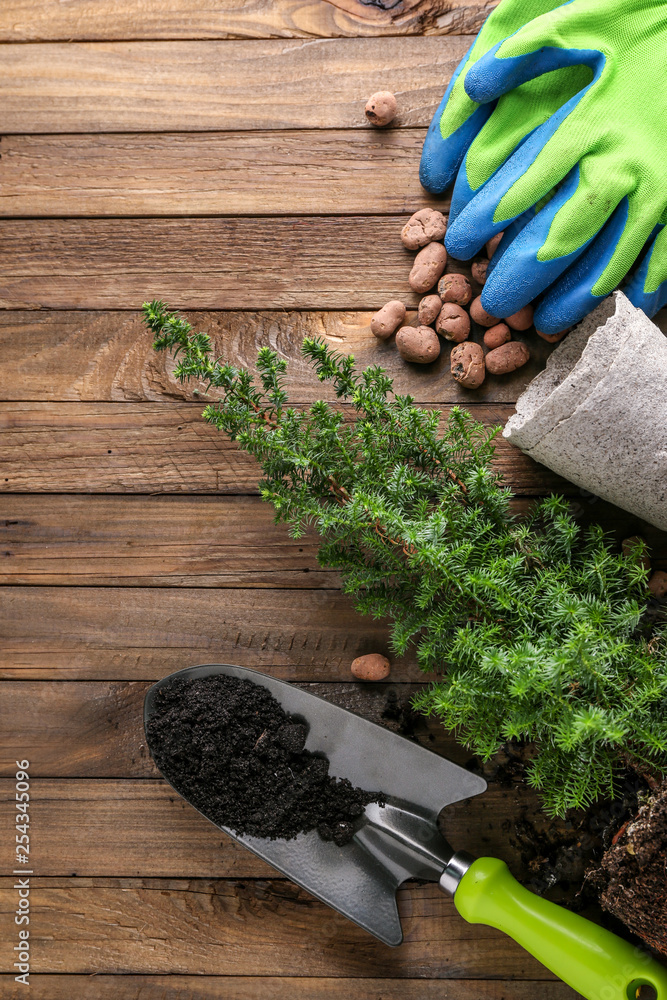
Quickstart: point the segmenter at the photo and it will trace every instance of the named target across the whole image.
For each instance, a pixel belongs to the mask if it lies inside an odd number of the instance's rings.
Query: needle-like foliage
[[[491,466],[497,428],[487,429],[460,408],[452,408],[443,430],[440,412],[416,407],[410,397],[393,394],[392,382],[379,366],[357,371],[352,357],[336,354],[318,340],[304,339],[303,352],[321,381],[330,383],[344,407],[320,401],[305,409],[290,408],[284,386],[287,363],[266,347],[259,351],[256,376],[215,359],[210,340],[159,301],[144,305],[144,319],[155,336],[155,349],[177,353],[176,377],[201,380],[217,394],[202,415],[257,459],[265,475],[259,489],[296,538],[311,524],[322,538],[318,561],[341,572],[344,591],[354,597],[359,612],[391,620],[391,644],[398,655],[413,647],[422,669],[436,673],[438,679],[414,699],[421,712],[436,715],[467,747],[487,759],[508,739],[526,740],[535,744],[527,779],[541,791],[547,812],[554,815],[614,793],[614,779],[622,763],[667,771],[667,630],[658,627],[648,638],[638,627],[648,593],[641,542],[629,558],[616,553],[600,527],[580,528],[562,497],[551,496],[520,519],[510,512],[511,493]]]

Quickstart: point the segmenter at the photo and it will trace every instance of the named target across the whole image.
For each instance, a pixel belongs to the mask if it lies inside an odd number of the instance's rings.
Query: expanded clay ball
[[[376,653],[361,656],[354,659],[351,665],[351,672],[357,679],[365,681],[380,681],[385,679],[390,673],[390,661],[383,655]]]
[[[499,323],[500,319],[491,315],[486,312],[481,303],[481,297],[477,296],[472,302],[470,306],[470,315],[474,322],[485,327],[491,327]]]
[[[387,125],[395,118],[397,111],[397,104],[395,96],[390,92],[382,91],[374,94],[370,97],[365,107],[365,114],[371,124],[377,127],[382,127]]]
[[[476,389],[483,383],[485,376],[485,364],[483,351],[480,345],[469,341],[457,345],[452,349],[450,361],[452,375],[459,384],[467,388]]]
[[[524,331],[529,329],[533,324],[534,311],[533,306],[530,304],[510,316],[504,317],[504,321],[513,329],[517,331]]]
[[[447,252],[443,243],[431,242],[416,255],[408,280],[411,288],[418,293],[428,292],[438,281],[444,270],[447,262]]]
[[[530,352],[524,343],[516,341],[510,341],[489,352],[485,357],[486,370],[493,375],[506,374],[516,370],[524,365],[530,359]]]
[[[649,590],[653,597],[661,599],[667,596],[667,572],[656,570],[649,579],[648,586]]]
[[[440,280],[438,284],[438,293],[443,303],[448,302],[453,302],[461,306],[467,305],[470,301],[472,297],[472,289],[469,281],[464,275],[452,273],[444,275]]]
[[[473,262],[471,269],[472,277],[477,283],[482,285],[486,282],[487,272],[489,261],[482,260]]]
[[[485,245],[486,252],[489,259],[491,259],[504,234],[502,231],[495,236],[490,239]]]
[[[509,327],[504,323],[500,323],[486,330],[483,337],[484,344],[489,350],[493,350],[503,345],[511,340],[511,333]]]
[[[546,341],[548,343],[557,343],[565,337],[568,332],[569,332],[570,328],[566,328],[566,329],[558,333],[554,334],[549,334],[542,332],[538,330],[536,331],[539,337]]]
[[[386,339],[390,337],[405,319],[406,311],[405,305],[398,300],[392,300],[387,303],[377,312],[373,315],[370,325],[371,332],[379,339]]]
[[[396,346],[402,358],[407,361],[419,364],[428,364],[436,360],[440,353],[440,341],[432,328],[427,326],[413,327],[407,326],[401,328],[396,335]]]
[[[442,213],[432,208],[425,208],[414,213],[404,226],[401,232],[401,239],[405,247],[410,250],[417,250],[431,242],[438,242],[444,240],[447,224],[446,220]]]
[[[442,307],[442,302],[440,298],[437,294],[431,294],[421,299],[418,309],[418,320],[420,325],[428,326],[434,322]]]
[[[460,343],[467,339],[470,333],[470,318],[464,309],[455,302],[444,303],[436,321],[436,331],[446,339],[455,343]]]

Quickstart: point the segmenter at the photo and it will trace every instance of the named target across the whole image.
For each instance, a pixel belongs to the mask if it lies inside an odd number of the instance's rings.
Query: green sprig
[[[210,340],[159,301],[144,305],[145,322],[154,333],[156,350],[169,349],[178,355],[177,378],[202,380],[218,397],[205,408],[203,418],[236,440],[263,468],[260,492],[296,537],[313,525],[321,537],[319,563],[340,570],[343,588],[362,613],[391,620],[391,645],[398,655],[414,649],[421,667],[437,678],[413,700],[419,711],[435,716],[472,751],[488,759],[509,739],[534,743],[527,779],[540,791],[550,815],[613,794],[615,777],[627,762],[664,772],[667,768],[667,633],[661,626],[649,637],[639,627],[648,589],[641,544],[626,558],[617,553],[598,525],[582,530],[562,497],[550,496],[521,519],[511,514],[511,494],[491,465],[497,428],[487,429],[456,406],[442,428],[440,413],[417,407],[409,396],[394,395],[392,381],[380,367],[357,371],[353,357],[334,353],[320,340],[304,339],[303,352],[321,382],[329,383],[343,408],[320,401],[305,409],[290,408],[284,386],[287,363],[266,347],[259,352],[256,376],[215,359]]]

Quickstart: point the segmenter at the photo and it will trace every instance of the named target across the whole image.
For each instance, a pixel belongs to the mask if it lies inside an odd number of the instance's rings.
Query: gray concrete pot
[[[502,434],[523,451],[572,482],[667,531],[667,337],[619,291],[600,304],[553,352],[544,371],[534,379],[518,400],[515,414],[509,420]]]

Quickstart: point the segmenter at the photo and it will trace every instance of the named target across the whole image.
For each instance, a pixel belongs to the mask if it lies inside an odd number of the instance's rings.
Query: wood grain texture
[[[273,523],[273,508],[256,497],[69,495],[3,495],[0,523],[0,584],[76,586],[239,587],[291,589],[338,588],[339,573],[319,567],[317,560],[319,541],[314,529],[298,540],[291,538],[285,526]],[[639,533],[649,544],[654,569],[667,566],[667,535],[602,501],[587,503],[583,497],[570,505],[582,525],[594,519],[620,540]],[[532,501],[524,499],[513,502],[516,513],[524,513]]]
[[[113,878],[35,878],[31,879],[31,910],[35,917],[30,940],[35,952],[31,972],[96,973],[239,975],[303,976],[305,960],[309,976],[368,978],[504,978],[553,980],[551,973],[500,932],[466,923],[456,912],[453,902],[434,885],[406,885],[397,893],[404,932],[403,946],[394,949],[382,944],[354,924],[285,880],[135,879]],[[16,908],[15,878],[0,880],[0,917],[3,927]],[[11,971],[12,951],[3,950],[0,971]]]
[[[260,470],[254,460],[201,418],[202,403],[33,403],[0,403],[0,423],[2,471],[0,486],[5,492],[35,492],[210,493],[239,494],[257,493]],[[553,489],[576,495],[579,489],[534,462],[503,439],[498,437],[495,466],[520,495],[542,494]],[[479,421],[490,425],[504,423],[514,408],[504,405],[475,404],[467,408]],[[449,408],[442,407],[443,421]]]
[[[0,346],[3,362],[0,400],[161,401],[165,399],[194,400],[193,389],[206,390],[202,383],[183,384],[173,377],[174,360],[166,353],[155,354],[151,335],[145,328],[138,312],[42,311],[0,310]],[[428,366],[409,365],[399,357],[394,341],[380,342],[370,333],[371,312],[235,312],[186,314],[195,329],[206,332],[211,338],[216,355],[229,363],[255,370],[258,349],[268,345],[289,363],[285,383],[293,403],[312,403],[319,399],[335,400],[335,394],[327,384],[320,383],[300,351],[304,337],[321,338],[338,353],[353,354],[359,369],[379,363],[394,381],[395,392],[409,394],[419,403],[458,403],[493,402],[514,403],[529,381],[542,369],[552,348],[531,331],[514,335],[528,345],[532,357],[528,364],[510,375],[487,379],[476,393],[464,389],[451,377],[449,359],[452,346],[443,340],[440,359]],[[481,330],[474,331],[472,338],[481,341]]]
[[[371,5],[358,0],[336,0],[335,4],[316,0],[221,0],[194,8],[185,0],[115,0],[43,0],[37,5],[31,0],[3,0],[0,10],[0,41],[42,41],[150,39],[215,39],[345,37],[415,34],[476,34],[495,2],[491,0],[381,0]]]
[[[5,136],[0,140],[0,214],[6,216],[151,216],[214,215],[243,216],[410,213],[436,202],[419,184],[418,168],[425,129],[313,130],[298,131],[97,135]]]
[[[0,524],[0,584],[131,586],[313,588],[337,588],[338,573],[320,568],[317,561],[318,537],[313,531],[298,540],[291,538],[285,526],[274,524],[273,509],[257,497],[212,497],[52,496],[4,496]]]
[[[280,878],[274,869],[224,833],[197,812],[163,780],[123,780],[31,779],[30,825],[35,871],[39,876],[203,878]],[[509,833],[520,816],[536,811],[536,794],[522,786],[518,789],[491,788],[477,798],[450,806],[443,812],[443,829],[452,847],[465,849],[476,856],[501,856],[520,879],[527,874],[521,861],[521,845]],[[0,832],[6,845],[13,840],[15,780],[0,778]],[[12,876],[12,858],[5,856],[0,865],[0,876]],[[84,836],[73,836],[73,831],[86,831]]]
[[[399,235],[406,216],[320,217],[251,219],[244,218],[0,220],[0,308],[107,309],[138,309],[145,300],[161,296],[174,308],[207,309],[345,309],[375,310],[396,296],[415,307],[419,298],[409,289],[408,278],[413,256],[402,245]]]
[[[264,669],[290,680],[348,680],[350,662],[358,655],[376,651],[388,653],[386,623],[357,616],[350,601],[337,591],[233,590],[123,588],[9,587],[0,594],[0,677],[33,679],[157,679],[171,671],[197,663],[228,662]],[[394,680],[420,680],[421,674],[413,660],[394,658]]]
[[[360,985],[359,979],[298,977],[291,978],[253,977],[225,977],[169,975],[135,976],[35,975],[30,976],[30,1000],[222,1000],[259,1000],[336,1000],[358,996]],[[577,995],[563,983],[508,980],[450,980],[406,979],[396,980],[375,978],[363,982],[363,1000],[536,1000],[573,1000]],[[0,977],[0,993],[7,1000],[23,1000],[25,988],[8,975]]]
[[[30,43],[5,46],[0,67],[0,95],[4,133],[211,131],[301,128],[370,128],[363,111],[369,95],[379,90],[392,90],[400,103],[395,126],[427,126],[455,69],[472,42],[471,36],[221,41]]]

